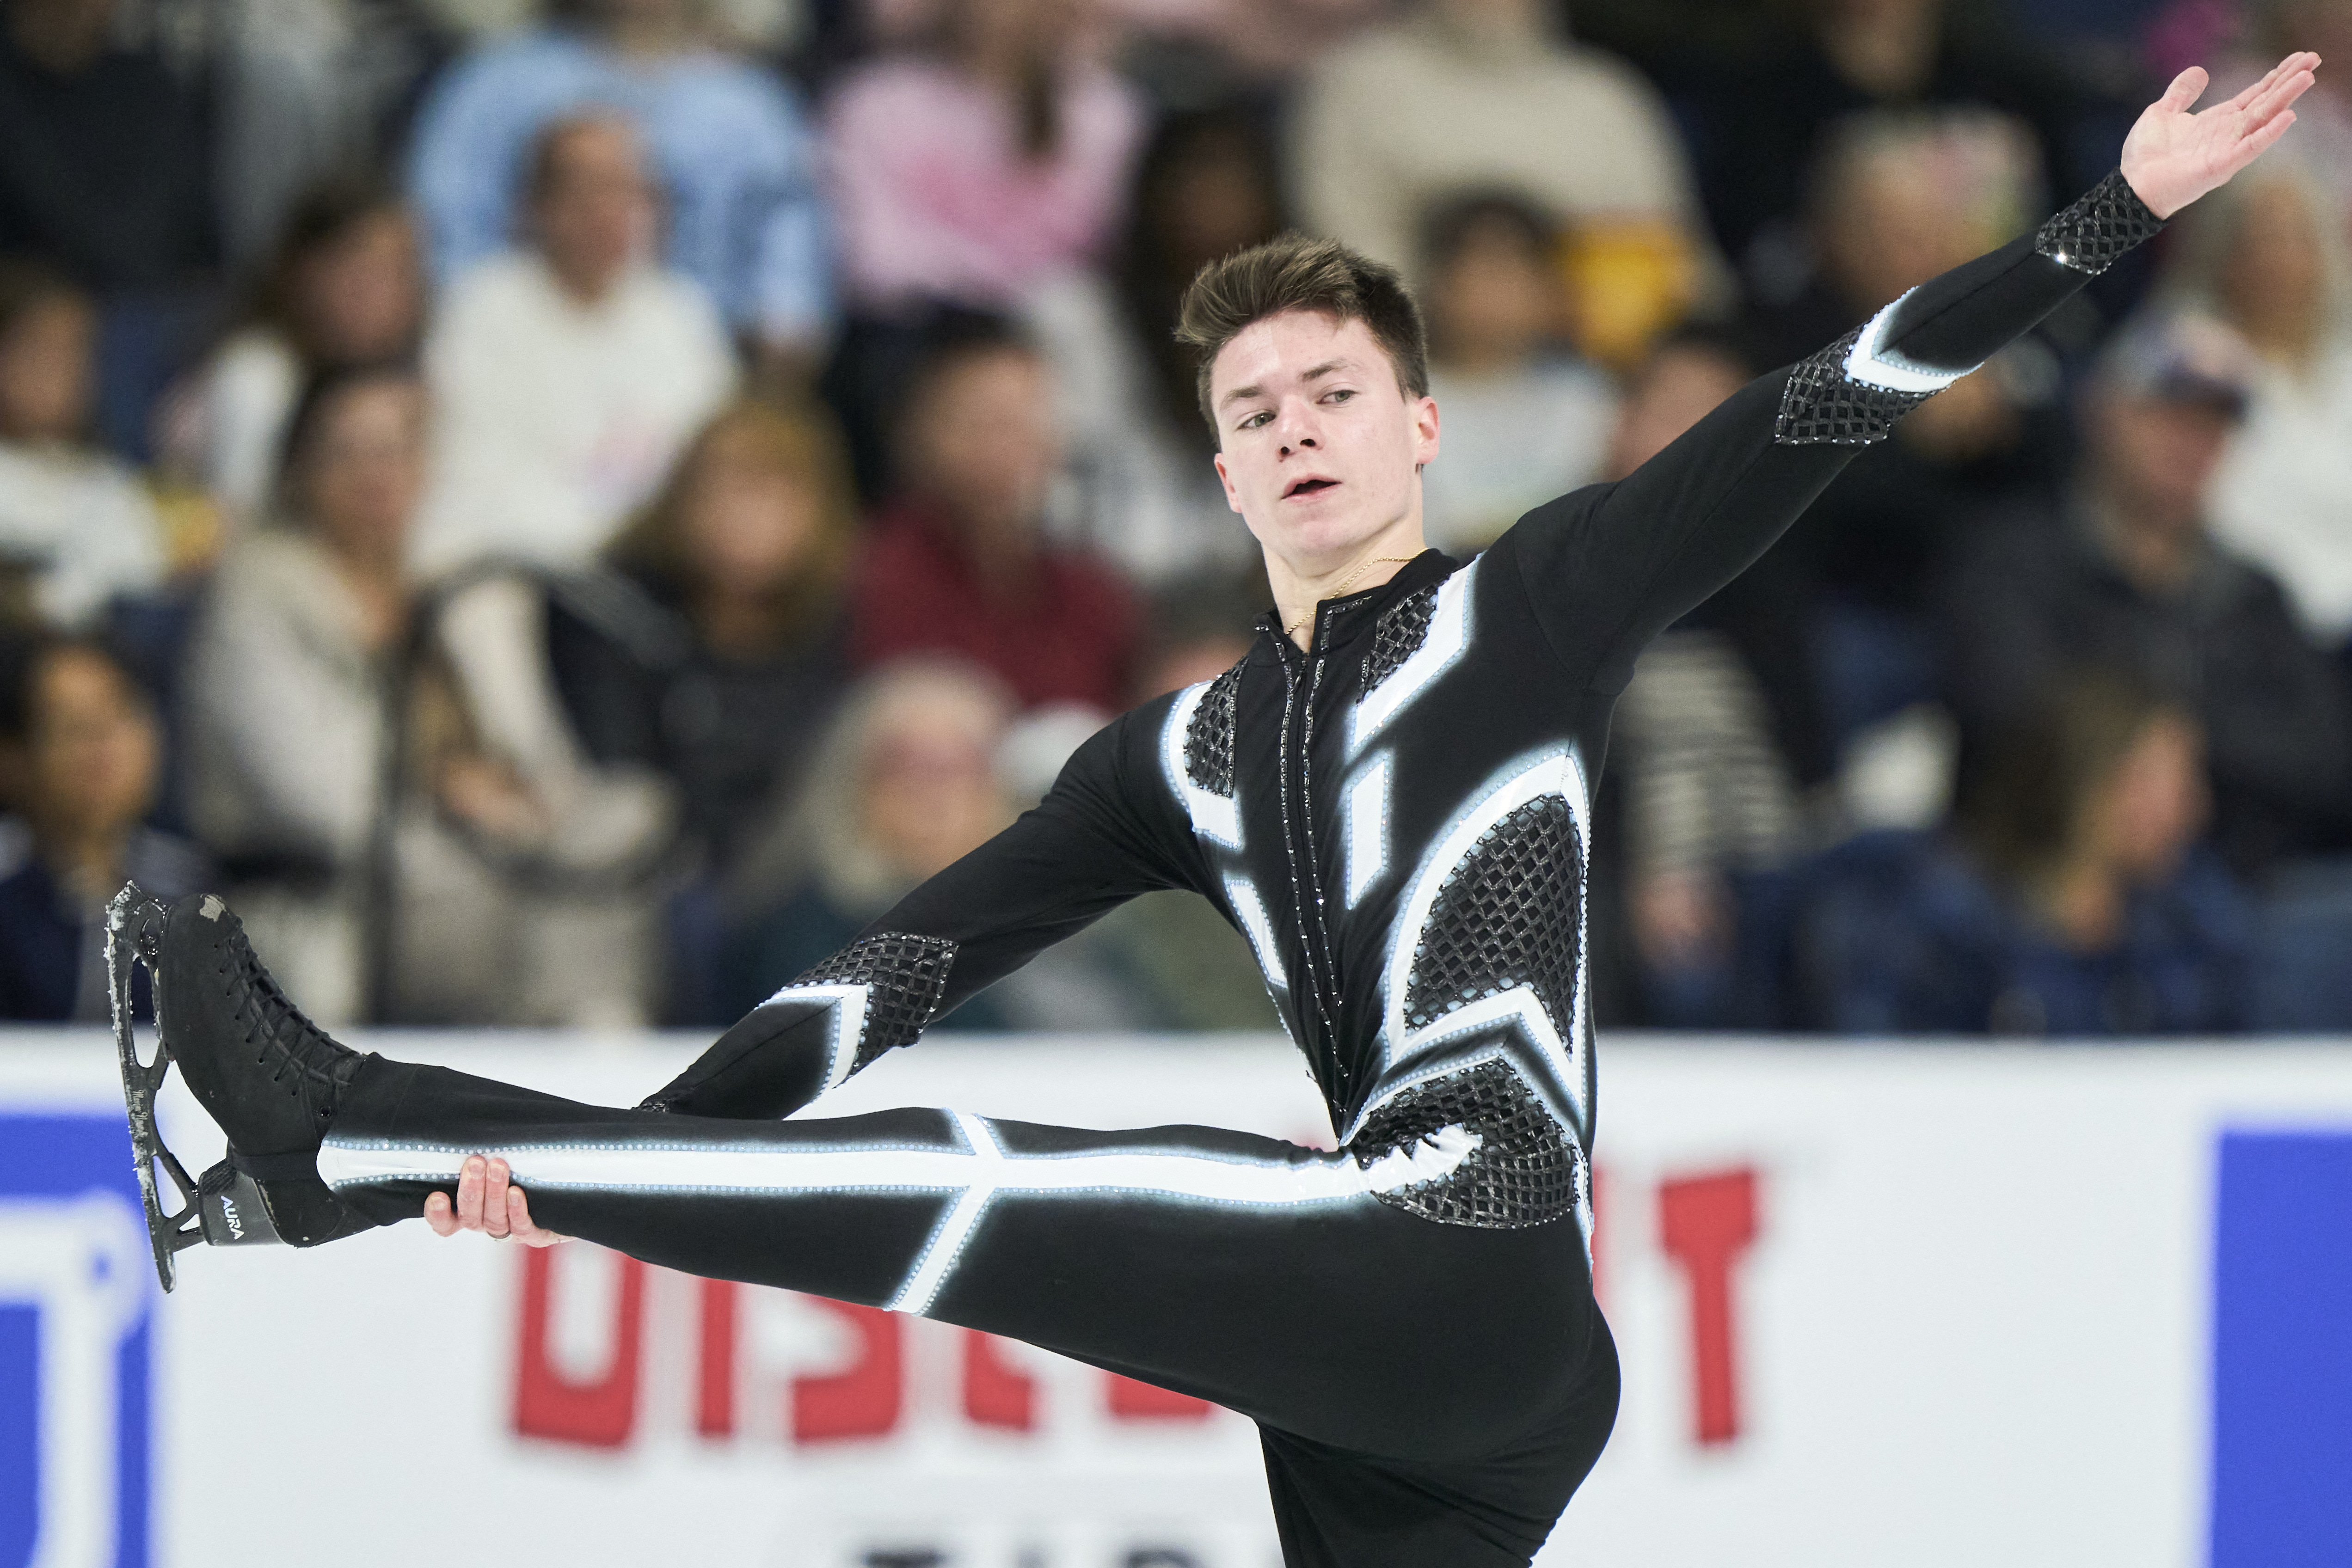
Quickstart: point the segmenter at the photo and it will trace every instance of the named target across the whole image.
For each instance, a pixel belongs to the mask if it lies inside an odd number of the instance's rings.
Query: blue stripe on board
[[[2216,1216],[2210,1563],[2214,1568],[2341,1568],[2352,1563],[2352,1132],[2226,1134],[2221,1138]]]

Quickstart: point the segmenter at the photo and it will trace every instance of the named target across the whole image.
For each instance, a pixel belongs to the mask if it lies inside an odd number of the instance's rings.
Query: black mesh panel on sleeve
[[[1407,596],[1384,611],[1376,625],[1371,649],[1364,660],[1360,702],[1423,645],[1428,633],[1439,585],[1432,584]]]
[[[865,985],[869,994],[853,1069],[861,1070],[888,1050],[913,1041],[933,1017],[943,996],[957,946],[953,940],[887,931],[860,939],[796,978],[793,986]]]
[[[2153,236],[2165,225],[2137,196],[2118,169],[2111,172],[2093,190],[2043,224],[2034,235],[2034,251],[2072,270],[2095,276],[2104,272],[2126,252]]]
[[[1443,1177],[1375,1194],[1381,1201],[1422,1218],[1442,1223],[1486,1228],[1518,1228],[1542,1224],[1573,1213],[1578,1202],[1580,1152],[1507,1062],[1490,1060],[1405,1091],[1369,1115],[1349,1149],[1363,1166],[1452,1124],[1477,1134],[1480,1144],[1452,1171]]]
[[[1185,737],[1184,758],[1187,773],[1193,784],[1216,795],[1230,797],[1234,794],[1233,760],[1238,689],[1244,660],[1217,677],[1204,692],[1190,720]]]
[[[1774,440],[1780,444],[1871,444],[1886,438],[1896,421],[1933,393],[1897,392],[1856,381],[1845,372],[1844,363],[1864,328],[1858,328],[1790,369],[1775,427]]]

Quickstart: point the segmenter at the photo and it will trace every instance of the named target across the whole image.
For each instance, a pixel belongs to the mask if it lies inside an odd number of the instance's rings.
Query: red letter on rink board
[[[1120,1420],[1204,1420],[1214,1408],[1209,1402],[1114,1374],[1107,1373],[1109,1413]]]
[[[1754,1171],[1743,1168],[1712,1175],[1662,1182],[1659,1192],[1661,1243],[1681,1267],[1688,1279],[1696,1440],[1704,1445],[1732,1441],[1739,1431],[1732,1272],[1735,1259],[1753,1242],[1757,1230]]]
[[[699,1281],[698,1362],[696,1430],[705,1437],[726,1437],[733,1434],[739,1285],[731,1281],[706,1279]]]
[[[1001,1340],[977,1331],[965,1331],[962,1388],[965,1414],[976,1424],[1026,1431],[1034,1426],[1034,1380],[1016,1370],[1003,1356]]]
[[[551,1325],[553,1318],[553,1249],[525,1249],[514,1425],[519,1435],[598,1447],[617,1447],[626,1442],[633,1430],[637,1406],[646,1268],[639,1260],[618,1254],[603,1255],[619,1272],[610,1363],[601,1377],[574,1381],[557,1367],[550,1354]],[[569,1267],[586,1260],[584,1257],[567,1261]]]
[[[851,1327],[859,1350],[848,1368],[837,1374],[793,1378],[792,1385],[792,1427],[795,1442],[809,1443],[886,1435],[897,1426],[903,1401],[903,1326],[897,1317],[879,1309],[804,1296],[806,1304],[836,1314]]]

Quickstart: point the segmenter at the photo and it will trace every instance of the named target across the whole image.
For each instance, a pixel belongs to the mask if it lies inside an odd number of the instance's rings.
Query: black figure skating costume
[[[269,1011],[275,993],[247,974],[234,1019],[207,1025],[203,987],[173,987],[173,963],[250,972],[230,917],[190,904],[145,938],[160,955],[164,1037],[195,1082],[209,1027],[257,1047],[326,1128],[312,1182],[295,1132],[242,1133],[260,1196],[312,1239],[414,1217],[471,1152],[503,1155],[542,1224],[669,1267],[916,1312],[1013,1337],[1233,1407],[1260,1423],[1287,1563],[1346,1568],[1526,1564],[1603,1446],[1618,1399],[1615,1352],[1591,1297],[1586,1245],[1595,1084],[1583,952],[1591,792],[1614,703],[1646,643],[1755,559],[1863,445],[1927,396],[1982,361],[2158,225],[2117,174],[2037,232],[1916,288],[1823,353],[1758,379],[1627,480],[1583,489],[1534,511],[1467,565],[1428,550],[1380,588],[1320,604],[1304,653],[1270,624],[1247,657],[1220,677],[1127,714],[1082,747],[1040,808],[917,891],[838,956],[778,992],[641,1109],[593,1108],[443,1070],[339,1057]],[[1134,894],[1167,887],[1207,897],[1250,939],[1285,1024],[1328,1099],[1337,1153],[1197,1126],[1087,1133],[930,1109],[782,1121],[1033,955]]]

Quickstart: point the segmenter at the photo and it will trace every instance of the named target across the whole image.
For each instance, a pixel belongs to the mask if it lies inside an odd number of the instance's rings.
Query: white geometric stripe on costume
[[[1437,591],[1426,633],[1419,647],[1356,704],[1349,718],[1348,754],[1360,753],[1370,739],[1420,695],[1467,650],[1470,641],[1470,596],[1480,561],[1476,560],[1446,579]]]
[[[920,1314],[934,1301],[989,1204],[1001,1196],[1098,1193],[1171,1201],[1284,1208],[1339,1203],[1444,1178],[1479,1145],[1476,1136],[1454,1128],[1362,1166],[1344,1151],[1276,1162],[1162,1147],[1027,1155],[1008,1152],[987,1118],[949,1111],[961,1147],[887,1143],[811,1145],[680,1144],[658,1138],[465,1147],[436,1142],[328,1136],[316,1160],[320,1177],[334,1189],[405,1182],[454,1183],[466,1158],[478,1154],[506,1160],[515,1184],[529,1190],[771,1197],[855,1193],[955,1194],[956,1197],[888,1303],[889,1310]]]
[[[1897,311],[1913,289],[1881,309],[1864,328],[1844,360],[1843,371],[1853,381],[1888,391],[1906,393],[1934,393],[1973,371],[1975,366],[1955,371],[1917,364],[1885,345],[1884,340]]]
[[[1512,761],[1478,789],[1423,856],[1394,918],[1394,937],[1382,979],[1381,1092],[1352,1117],[1340,1140],[1349,1141],[1370,1115],[1412,1085],[1494,1054],[1475,1046],[1504,1028],[1526,1049],[1506,1052],[1529,1089],[1570,1136],[1581,1144],[1586,1134],[1585,1069],[1591,1049],[1583,1031],[1588,962],[1588,927],[1581,892],[1589,859],[1591,806],[1580,759],[1571,747],[1552,747]],[[1555,796],[1565,803],[1578,837],[1578,919],[1574,990],[1565,1000],[1566,1018],[1556,1017],[1531,988],[1521,985],[1465,1003],[1415,1030],[1406,1023],[1406,991],[1416,956],[1430,935],[1430,922],[1440,894],[1489,831],[1523,806]]]

